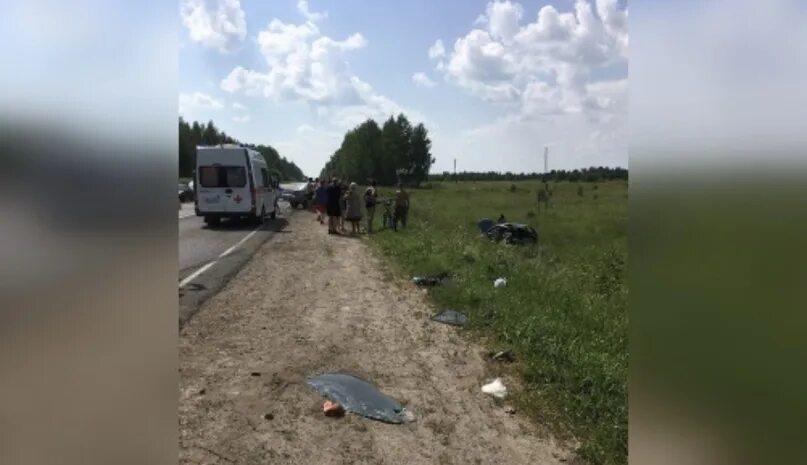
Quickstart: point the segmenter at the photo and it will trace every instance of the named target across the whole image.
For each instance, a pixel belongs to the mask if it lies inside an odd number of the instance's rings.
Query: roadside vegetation
[[[430,293],[438,309],[453,308],[469,316],[469,334],[481,336],[497,350],[512,349],[524,388],[515,399],[521,410],[560,434],[571,434],[581,443],[579,454],[591,464],[623,464],[627,462],[627,286],[625,277],[627,258],[627,181],[617,180],[594,182],[564,182],[535,180],[512,182],[432,182],[410,192],[411,208],[408,228],[394,232],[385,229],[372,238],[397,270],[409,276],[451,272],[456,276],[450,284],[434,288]],[[482,238],[476,224],[480,218],[497,219],[502,213],[508,221],[530,224],[539,231],[538,246],[513,246],[494,243]],[[506,288],[494,289],[493,281],[501,276],[508,280]],[[391,189],[381,189],[381,196],[391,196]]]
[[[431,141],[428,136],[428,131],[422,123],[413,125],[404,114],[399,114],[396,118],[390,117],[381,125],[370,118],[346,133],[340,146],[332,155],[319,176],[325,179],[335,176],[348,182],[353,181],[363,185],[370,177],[382,185],[392,185],[398,182],[418,186],[428,179],[431,167],[435,160],[431,152]]]
[[[217,128],[212,120],[207,123],[194,122],[190,123],[179,117],[179,150],[178,169],[180,181],[192,179],[196,160],[196,147],[200,145],[239,144],[240,142]],[[276,176],[283,181],[303,181],[305,177],[302,171],[297,165],[283,157],[271,146],[249,144],[243,144],[259,152],[263,155],[272,174]]]

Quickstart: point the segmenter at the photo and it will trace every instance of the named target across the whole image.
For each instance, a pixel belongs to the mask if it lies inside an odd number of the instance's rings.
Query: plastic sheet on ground
[[[467,318],[465,315],[454,310],[445,310],[434,316],[432,320],[443,323],[456,326],[463,326],[467,323]]]
[[[346,410],[368,418],[388,423],[397,424],[413,421],[412,415],[397,401],[383,394],[373,385],[355,376],[341,373],[330,373],[309,378],[306,383],[328,399],[342,405]]]

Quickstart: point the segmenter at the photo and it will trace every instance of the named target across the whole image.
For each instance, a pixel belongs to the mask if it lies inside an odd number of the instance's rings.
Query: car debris
[[[516,359],[511,351],[507,350],[508,351],[501,351],[496,353],[492,355],[491,359],[496,361],[508,363],[511,363]]]
[[[514,407],[510,406],[505,406],[504,411],[509,414],[512,415],[516,413],[516,409]]]
[[[491,219],[487,218],[482,218],[477,224],[479,229],[482,234],[486,234],[492,227],[496,225],[496,222]]]
[[[380,392],[377,388],[365,380],[349,374],[341,373],[329,373],[309,378],[306,383],[318,392],[333,402],[339,404],[347,411],[372,419],[393,424],[399,424],[414,421],[414,416],[409,412],[397,401]]]
[[[502,242],[506,244],[524,245],[529,244],[534,244],[538,242],[538,234],[536,230],[529,225],[516,223],[502,223],[494,225],[484,232],[489,239],[496,242]]]
[[[443,272],[434,275],[426,276],[413,277],[412,281],[416,286],[423,287],[432,287],[443,284],[450,279],[451,275],[447,272]]]
[[[494,281],[494,287],[498,289],[501,288],[505,287],[507,284],[507,279],[505,278],[500,278],[502,277],[498,278]]]
[[[342,417],[345,413],[345,409],[339,404],[332,401],[328,400],[323,403],[323,412],[325,416],[334,417]]]
[[[463,314],[454,310],[447,309],[432,317],[432,320],[435,321],[455,326],[464,326],[467,321],[467,317]]]
[[[481,390],[485,393],[501,399],[505,397],[507,392],[506,388],[500,378],[496,378],[491,382],[482,386]]]

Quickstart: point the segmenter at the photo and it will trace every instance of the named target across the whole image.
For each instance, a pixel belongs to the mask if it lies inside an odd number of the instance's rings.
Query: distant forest
[[[412,125],[404,114],[400,114],[395,118],[391,117],[381,126],[373,120],[369,119],[346,133],[339,149],[336,150],[321,172],[320,177],[327,178],[333,176],[363,184],[368,178],[372,178],[382,185],[392,185],[398,182],[417,186],[428,178],[431,166],[435,161],[431,153],[431,142],[426,129],[423,124]]]
[[[207,124],[197,122],[189,123],[179,116],[179,177],[192,177],[195,166],[196,147],[200,145],[239,144],[240,142],[217,128],[211,119]],[[273,147],[265,145],[243,144],[243,145],[259,152],[263,155],[270,169],[283,181],[301,181],[305,179],[302,171],[296,164],[279,155]]]
[[[455,174],[445,171],[439,174],[433,174],[429,176],[429,181],[508,181],[531,180],[552,181],[589,182],[598,182],[608,180],[628,180],[628,170],[624,168],[598,167],[570,170],[553,170],[547,173],[539,173],[485,172],[462,172]]]

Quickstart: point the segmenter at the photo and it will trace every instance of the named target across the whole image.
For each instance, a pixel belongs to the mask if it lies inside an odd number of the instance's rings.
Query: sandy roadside
[[[429,321],[433,311],[421,292],[409,286],[397,286],[387,280],[364,239],[330,236],[305,211],[291,216],[288,228],[266,243],[221,292],[210,298],[180,333],[180,397],[179,401],[180,463],[309,464],[557,464],[570,454],[548,437],[541,435],[520,415],[510,415],[479,390],[482,383],[488,380],[481,349],[462,339],[454,328]],[[311,375],[339,370],[357,373],[403,403],[416,417],[414,424],[388,425],[350,414],[340,419],[323,417],[321,407],[324,399],[303,382]]]

